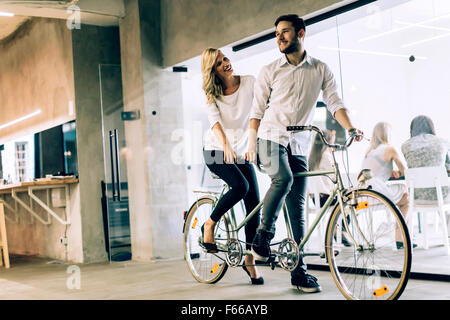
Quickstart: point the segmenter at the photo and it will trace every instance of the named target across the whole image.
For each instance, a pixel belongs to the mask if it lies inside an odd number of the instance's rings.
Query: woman
[[[411,123],[410,128],[410,132],[411,138],[404,142],[401,148],[409,169],[410,168],[442,166],[446,166],[448,171],[450,169],[450,159],[448,155],[450,150],[450,142],[436,136],[435,128],[433,122],[429,117],[421,115],[414,118]],[[436,190],[427,188],[422,189],[416,189],[414,199],[421,204],[433,203],[437,201],[437,197]],[[450,200],[448,187],[442,187],[444,202],[449,202]]]
[[[244,159],[248,146],[248,136],[245,132],[249,125],[249,116],[253,98],[254,77],[234,75],[232,66],[229,59],[218,49],[208,48],[202,54],[202,63],[203,87],[207,100],[207,108],[208,118],[211,126],[205,136],[204,151],[204,158],[207,166],[211,172],[218,176],[228,184],[229,189],[216,205],[210,217],[204,224],[204,232],[203,245],[210,252],[217,252],[217,247],[214,241],[214,230],[216,224],[224,214],[243,198],[247,215],[259,204],[259,192],[256,175],[252,164]],[[255,266],[255,260],[253,256],[246,254],[243,268],[251,278],[252,284],[263,284],[263,280]],[[260,221],[260,215],[258,211],[245,226],[246,248],[250,250],[252,241]]]
[[[397,179],[404,175],[405,167],[399,157],[399,155],[394,147],[389,144],[390,138],[390,125],[384,121],[376,124],[374,128],[370,146],[363,161],[362,169],[370,169],[373,177],[368,182],[376,192],[378,191],[388,197],[394,203],[398,206],[405,219],[407,215],[409,207],[408,194],[405,185],[401,184],[386,185],[387,181],[392,177]],[[396,244],[398,249],[403,248],[403,244],[400,239],[400,234],[396,229]],[[398,170],[393,170],[393,163],[397,165]]]

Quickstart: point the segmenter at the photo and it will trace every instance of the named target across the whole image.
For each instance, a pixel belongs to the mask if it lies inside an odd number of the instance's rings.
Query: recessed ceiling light
[[[401,47],[404,48],[413,46],[421,44],[427,42],[448,37],[450,36],[450,33],[446,33],[441,35],[428,38],[417,41],[402,45]]]
[[[450,32],[450,28],[446,28],[434,26],[425,25],[421,23],[412,23],[396,20],[395,23],[400,24],[411,26],[414,26],[426,29],[436,30],[441,31],[445,31]]]
[[[14,13],[6,12],[0,12],[0,16],[3,17],[13,17],[14,15]]]
[[[435,17],[420,21],[420,22],[408,24],[408,25],[383,32],[360,39],[359,42],[363,42],[369,40],[377,38],[394,33],[405,30],[431,22],[434,22],[443,19],[450,18],[450,14],[446,14],[439,16]]]

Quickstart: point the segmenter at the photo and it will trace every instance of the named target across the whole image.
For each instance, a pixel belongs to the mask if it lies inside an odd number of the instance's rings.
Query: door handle
[[[121,187],[120,170],[120,166],[119,147],[119,138],[117,129],[114,129],[115,145],[116,166],[117,188],[117,200],[120,201],[121,199]]]
[[[112,189],[112,193],[113,201],[117,200],[116,199],[115,179],[114,160],[114,150],[113,144],[114,132],[110,130],[109,132],[110,156],[110,163],[111,173]]]

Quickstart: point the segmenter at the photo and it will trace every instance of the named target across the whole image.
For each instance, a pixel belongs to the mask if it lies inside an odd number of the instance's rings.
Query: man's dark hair
[[[275,27],[277,27],[278,23],[281,21],[287,21],[291,22],[291,23],[294,28],[296,33],[297,33],[302,29],[306,31],[306,27],[303,19],[301,18],[296,14],[289,14],[287,15],[283,15],[277,18],[276,22],[275,23]]]

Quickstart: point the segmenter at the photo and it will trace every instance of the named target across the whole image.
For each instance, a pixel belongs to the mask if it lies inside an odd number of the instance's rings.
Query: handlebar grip
[[[287,126],[287,131],[301,131],[310,130],[313,128],[310,126]]]

